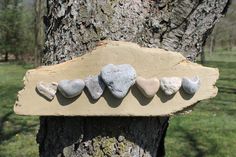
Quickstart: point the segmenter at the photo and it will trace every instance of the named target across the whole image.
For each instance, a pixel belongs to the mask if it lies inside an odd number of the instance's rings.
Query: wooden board
[[[201,100],[211,98],[216,96],[218,90],[215,86],[216,80],[218,79],[219,75],[218,69],[200,66],[201,65],[187,61],[180,53],[167,51],[156,48],[143,48],[133,43],[117,41],[106,41],[105,43],[98,47],[90,53],[84,55],[67,62],[51,66],[45,66],[35,69],[27,71],[24,80],[25,88],[18,93],[18,99],[14,107],[15,114],[26,115],[42,115],[65,116],[150,116],[159,116],[170,115],[183,110],[191,106]],[[173,96],[166,96],[160,89],[152,99],[145,98],[135,86],[131,87],[130,91],[124,99],[117,99],[112,96],[108,89],[106,89],[102,97],[97,101],[92,100],[86,89],[77,99],[69,99],[63,98],[59,93],[51,102],[38,95],[35,89],[36,85],[39,81],[52,82],[59,81],[65,79],[83,79],[90,75],[94,75],[99,74],[102,67],[110,63],[115,64],[130,64],[135,68],[137,75],[147,78],[155,76],[159,78],[175,76],[182,77],[186,76],[189,77],[198,75],[200,77],[201,83],[200,89],[192,96],[186,94],[181,90]]]

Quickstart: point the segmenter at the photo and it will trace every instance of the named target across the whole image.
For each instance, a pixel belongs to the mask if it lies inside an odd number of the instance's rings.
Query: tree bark
[[[179,51],[190,60],[195,60],[197,55],[203,52],[203,47],[207,37],[215,24],[221,16],[225,14],[230,0],[195,0],[197,1],[185,0],[180,1],[174,0],[150,0],[146,1],[138,0],[71,0],[58,0],[60,1],[47,0],[47,4],[48,10],[45,22],[47,29],[46,36],[45,51],[43,61],[46,65],[57,64],[66,61],[83,54],[93,49],[98,41],[105,39],[132,41],[146,47],[158,47],[169,50]],[[40,117],[40,128],[37,139],[41,157],[49,157],[90,156],[136,156],[140,157],[145,156],[156,157],[165,155],[164,146],[164,138],[168,123],[168,117]]]

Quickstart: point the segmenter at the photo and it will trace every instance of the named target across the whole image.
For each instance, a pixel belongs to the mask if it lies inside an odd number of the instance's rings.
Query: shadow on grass
[[[191,133],[186,130],[180,128],[184,135],[183,135],[186,140],[187,138],[187,141],[192,150],[196,153],[195,157],[202,157],[206,156],[206,151],[204,150],[200,147],[199,147],[200,145],[196,137]],[[184,151],[183,155],[187,157],[189,156],[189,152],[185,151]]]
[[[0,102],[0,108],[1,106],[0,115],[0,144],[4,142],[5,141],[9,140],[17,134],[21,133],[32,132],[33,130],[38,124],[34,120],[32,123],[28,123],[31,122],[26,120],[30,120],[29,118],[25,117],[20,117],[14,113],[13,110],[13,105],[16,98],[16,95],[18,91],[22,88],[21,85],[17,84],[1,84],[0,87],[0,89],[5,89],[1,91],[0,92],[0,96],[3,101]]]
[[[201,141],[199,138],[198,134],[197,134],[193,131],[188,129],[181,126],[178,126],[178,128],[176,128],[173,130],[171,131],[176,132],[178,132],[182,134],[178,136],[180,137],[179,138],[183,139],[189,147],[182,150],[181,152],[181,156],[184,157],[194,156],[195,157],[205,157],[209,155],[209,152],[211,155],[219,153],[218,152],[217,149],[217,145],[216,141],[213,140],[208,138],[205,138],[204,141]],[[210,144],[210,148],[209,146]],[[207,149],[205,148],[207,147]],[[207,146],[206,145],[207,143]]]
[[[222,93],[235,94],[236,94],[236,88],[226,87],[218,86],[219,92]]]
[[[6,122],[10,121],[12,115],[13,117],[14,113],[13,111],[10,111],[6,113],[6,114],[1,117],[0,118],[0,144],[7,140],[11,139],[13,137],[17,134],[21,133],[32,132],[33,130],[38,124],[30,124],[24,125],[21,121],[11,120],[12,126],[17,126],[17,128],[15,128],[10,131],[4,131],[4,129]]]
[[[3,135],[2,131],[3,132],[4,123],[8,118],[9,116],[13,114],[13,112],[11,111],[7,113],[3,116],[1,117],[0,118],[0,136],[1,134],[0,139],[2,138],[2,133]]]

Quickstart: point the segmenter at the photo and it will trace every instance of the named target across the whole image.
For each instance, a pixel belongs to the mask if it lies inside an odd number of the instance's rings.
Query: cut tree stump
[[[104,41],[102,45],[97,47],[90,53],[66,62],[57,65],[40,67],[36,69],[30,70],[26,73],[25,80],[25,87],[18,95],[18,100],[15,105],[14,110],[17,114],[26,115],[33,115],[72,116],[154,116],[166,116],[181,111],[199,101],[205,99],[213,97],[217,94],[217,89],[215,86],[216,80],[218,79],[219,75],[218,69],[206,67],[188,61],[179,53],[156,48],[143,48],[134,43],[118,41]],[[87,90],[85,88],[84,91],[80,96],[71,99],[65,98],[58,92],[55,98],[51,101],[49,101],[39,95],[36,90],[36,84],[41,81],[48,82],[57,82],[61,80],[67,79],[71,80],[76,79],[85,79],[87,76],[100,74],[100,70],[107,64],[129,64],[133,66],[136,71],[138,76],[148,78],[156,76],[157,78],[168,77],[190,77],[199,76],[201,84],[199,90],[193,95],[186,94],[181,88],[175,95],[166,96],[160,88],[157,94],[151,99],[145,98],[134,84],[131,88],[127,95],[122,99],[115,98],[106,87],[105,92],[99,100],[93,100]]]

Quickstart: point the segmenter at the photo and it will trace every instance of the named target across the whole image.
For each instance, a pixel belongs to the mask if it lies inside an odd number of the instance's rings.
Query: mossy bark
[[[146,47],[157,47],[180,52],[190,60],[195,60],[197,55],[203,52],[203,46],[207,37],[220,17],[225,14],[230,0],[198,0],[194,1],[190,0],[150,0],[146,1],[140,0],[61,0],[55,1],[51,0],[47,0],[48,11],[45,20],[47,30],[44,56],[43,63],[47,65],[60,63],[66,61],[90,51],[95,47],[98,41],[106,39],[132,41]],[[168,122],[168,117],[68,117],[41,117],[40,122],[40,128],[37,140],[39,144],[41,157],[49,157],[89,156],[135,156],[139,157],[148,156],[153,157],[164,156],[164,138]]]

